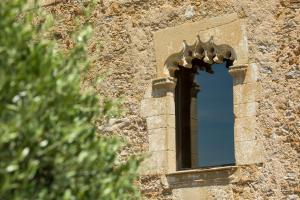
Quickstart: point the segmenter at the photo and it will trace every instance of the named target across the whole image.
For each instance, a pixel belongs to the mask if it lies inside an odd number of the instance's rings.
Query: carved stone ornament
[[[192,68],[192,61],[195,60],[204,64],[206,68],[205,70],[210,73],[214,73],[208,66],[215,63],[222,63],[226,60],[228,61],[232,61],[236,60],[236,54],[234,50],[231,46],[224,44],[219,45],[215,44],[212,37],[206,42],[202,42],[199,35],[197,35],[197,41],[192,45],[188,45],[184,39],[183,43],[183,47],[181,51],[173,54],[168,57],[165,63],[165,73],[169,76],[174,77],[174,72],[179,69],[179,65],[180,66],[188,68]]]
[[[159,97],[166,96],[168,92],[169,92],[173,93],[176,86],[177,79],[173,77],[160,77],[162,78],[157,78],[152,80],[152,97]]]
[[[172,90],[174,89],[176,85],[176,81],[177,81],[175,78],[171,77],[161,77],[163,78],[158,78],[153,80],[152,83],[153,90],[154,89],[159,89],[163,88],[167,89]]]

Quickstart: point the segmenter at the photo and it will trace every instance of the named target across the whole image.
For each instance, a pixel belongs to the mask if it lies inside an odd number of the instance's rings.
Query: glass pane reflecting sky
[[[202,90],[197,94],[197,104],[198,126],[198,161],[199,167],[204,167],[222,165],[234,163],[234,149],[233,126],[234,122],[233,107],[233,85],[232,81],[224,62],[224,64],[217,64],[213,65],[214,74],[209,74],[203,71],[199,71],[199,74],[196,75],[196,79]]]

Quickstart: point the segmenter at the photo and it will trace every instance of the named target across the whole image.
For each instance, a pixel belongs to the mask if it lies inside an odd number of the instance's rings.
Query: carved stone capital
[[[230,66],[229,68],[229,72],[231,75],[232,76],[235,78],[236,77],[244,77],[246,74],[246,70],[247,72],[248,65],[233,65],[235,66]]]
[[[153,80],[152,81],[152,96],[155,97],[159,97],[164,96],[168,93],[174,93],[174,92],[176,85],[177,79],[173,77],[160,77],[162,78],[157,78]]]

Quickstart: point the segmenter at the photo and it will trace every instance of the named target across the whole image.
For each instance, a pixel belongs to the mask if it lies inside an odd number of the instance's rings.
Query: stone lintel
[[[218,17],[205,19],[197,22],[189,23],[164,29],[153,33],[154,37],[154,45],[156,57],[157,73],[157,77],[168,75],[172,76],[173,72],[178,68],[178,64],[187,68],[191,67],[190,63],[191,59],[195,58],[200,59],[209,64],[222,62],[224,58],[239,63],[248,63],[248,48],[246,32],[243,28],[245,22],[239,18],[234,12],[233,14],[225,15]]]

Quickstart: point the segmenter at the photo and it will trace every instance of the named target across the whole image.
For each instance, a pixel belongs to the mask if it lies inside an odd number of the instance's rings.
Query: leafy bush
[[[132,158],[123,163],[119,162],[116,155],[120,145],[119,139],[98,137],[95,128],[91,122],[96,117],[104,117],[107,111],[104,107],[101,114],[99,110],[97,97],[88,93],[80,92],[80,75],[87,65],[84,45],[89,28],[85,28],[77,37],[77,46],[66,55],[56,50],[52,42],[45,39],[38,39],[42,29],[31,24],[32,20],[31,14],[27,12],[26,16],[19,17],[24,13],[24,1],[18,0],[1,0],[0,5],[0,151],[0,199],[42,200],[55,199],[134,199],[140,197],[134,183],[139,160]]]

